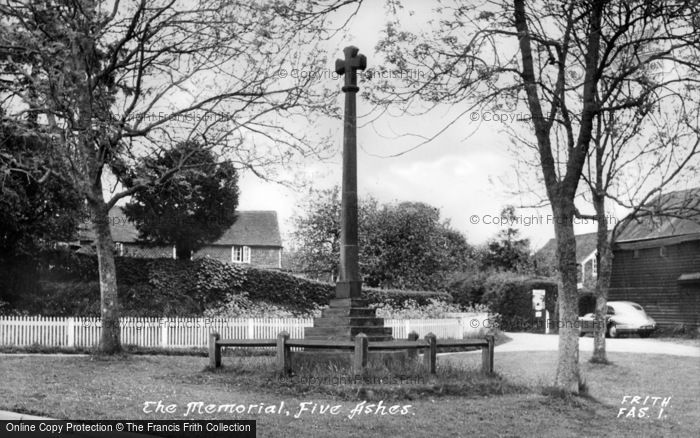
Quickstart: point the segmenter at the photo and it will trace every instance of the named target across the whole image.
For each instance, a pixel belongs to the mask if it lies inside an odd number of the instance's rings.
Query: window
[[[251,254],[250,247],[246,246],[232,246],[232,262],[237,263],[251,263]]]
[[[663,246],[659,248],[659,253],[661,257],[666,257],[667,253],[666,251],[666,247]]]

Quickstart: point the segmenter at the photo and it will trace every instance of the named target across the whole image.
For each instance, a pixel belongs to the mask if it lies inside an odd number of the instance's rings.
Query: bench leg
[[[279,372],[285,375],[289,375],[292,369],[291,358],[291,350],[287,343],[290,336],[285,330],[278,335],[277,340],[277,350],[276,354],[277,368]]]
[[[209,343],[209,365],[213,368],[217,368],[221,366],[221,346],[216,343],[220,339],[220,335],[215,332],[210,334]]]
[[[368,360],[368,341],[367,337],[363,332],[355,336],[355,343],[353,363],[353,370],[356,375],[361,374],[364,370],[367,364]]]
[[[432,333],[430,333],[425,336],[428,346],[424,354],[424,364],[428,369],[431,374],[436,374],[436,363],[437,347],[436,336]]]
[[[408,356],[409,360],[414,361],[417,359],[418,351],[418,349],[414,348],[408,350]],[[408,336],[408,341],[412,341],[413,342],[417,341],[419,338],[418,332],[412,331]]]
[[[488,344],[487,346],[482,347],[482,372],[485,374],[493,374],[494,354],[494,337],[491,335],[486,337]]]

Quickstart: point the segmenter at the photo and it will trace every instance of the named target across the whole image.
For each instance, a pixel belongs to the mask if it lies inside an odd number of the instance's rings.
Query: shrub
[[[556,320],[556,306],[557,284],[551,280],[532,278],[513,273],[505,272],[492,275],[485,284],[486,290],[483,297],[483,303],[487,305],[491,311],[500,315],[499,328],[506,331],[528,331],[532,330],[543,331],[544,326],[537,329],[533,326],[532,289],[545,289],[545,308]]]
[[[483,297],[486,290],[486,284],[490,276],[494,275],[495,271],[480,270],[476,271],[454,273],[447,283],[447,288],[454,302],[462,306],[469,306],[476,303],[482,303]]]
[[[99,282],[90,281],[88,282],[41,282],[37,294],[28,296],[21,301],[27,304],[20,306],[30,314],[39,314],[47,316],[98,316],[100,312],[99,299],[100,295]]]
[[[447,313],[472,312],[488,312],[485,306],[479,305],[478,307],[464,308],[456,304],[430,298],[428,304],[421,306],[414,300],[408,300],[404,302],[402,306],[393,306],[390,304],[375,304],[371,307],[377,307],[377,316],[389,319],[422,319],[445,318]]]
[[[309,312],[319,305],[327,305],[334,294],[334,285],[306,279],[275,271],[270,271],[248,267],[245,271],[245,279],[240,286],[240,291],[248,293],[251,300],[268,302],[273,304],[285,306],[296,312]]]
[[[308,311],[302,311],[284,306],[272,304],[264,301],[254,301],[250,299],[249,294],[244,292],[239,294],[227,294],[225,301],[221,306],[214,308],[207,309],[204,313],[205,317],[214,318],[242,318],[246,317],[257,318],[302,318],[311,317],[318,313],[320,310],[316,304],[313,309]]]
[[[389,289],[383,289],[367,287],[363,287],[363,298],[367,299],[369,305],[388,305],[394,307],[401,307],[408,302],[414,302],[419,306],[425,306],[430,304],[431,300],[437,300],[447,302],[452,302],[452,297],[447,292],[436,292]]]

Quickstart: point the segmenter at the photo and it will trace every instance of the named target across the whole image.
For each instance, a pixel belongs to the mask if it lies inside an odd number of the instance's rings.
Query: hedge
[[[368,300],[369,305],[376,304],[386,304],[395,307],[403,307],[408,300],[413,300],[420,306],[424,306],[430,304],[430,298],[452,303],[452,298],[450,294],[446,292],[435,292],[407,290],[383,289],[367,287],[363,287],[363,298]]]
[[[495,273],[487,279],[484,286],[485,290],[482,300],[489,308],[491,312],[500,314],[500,319],[499,327],[505,331],[533,331],[544,332],[544,325],[537,327],[533,324],[532,289],[545,289],[545,310],[549,311],[551,319],[557,319],[556,303],[557,299],[557,284],[554,280],[528,277],[512,273]]]
[[[303,312],[328,304],[335,291],[333,284],[309,280],[281,272],[225,263],[212,259],[181,260],[165,259],[143,259],[115,257],[119,303],[124,316],[200,316],[208,309],[221,308],[228,293],[247,293],[251,300],[265,302],[286,307],[293,311]],[[66,252],[56,251],[36,259],[30,269],[25,269],[25,289],[12,295],[0,296],[0,300],[9,301],[9,310],[15,313],[41,314],[49,316],[99,316],[99,296],[97,257]],[[452,301],[448,293],[363,288],[364,296],[370,304],[386,303],[398,308],[408,300],[415,300],[419,305],[428,304],[430,298]],[[3,269],[3,276],[20,275]]]

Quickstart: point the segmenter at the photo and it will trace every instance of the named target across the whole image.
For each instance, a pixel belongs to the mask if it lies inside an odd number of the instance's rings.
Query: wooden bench
[[[309,349],[320,349],[349,350],[353,351],[353,369],[358,372],[365,368],[367,364],[369,350],[408,350],[411,356],[416,357],[419,349],[423,351],[423,360],[430,373],[436,374],[436,367],[437,353],[439,349],[482,348],[482,372],[489,374],[493,373],[494,357],[494,337],[490,336],[480,339],[464,339],[460,340],[446,339],[438,340],[434,334],[430,333],[422,340],[418,338],[418,334],[412,331],[407,340],[384,341],[370,342],[364,334],[358,334],[353,341],[301,339],[289,339],[288,332],[282,332],[274,339],[221,340],[218,333],[210,333],[209,352],[210,367],[215,368],[221,367],[221,347],[277,347],[276,358],[278,371],[288,374],[292,371],[291,354],[291,347],[298,347]]]

